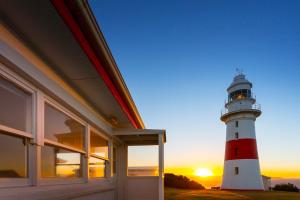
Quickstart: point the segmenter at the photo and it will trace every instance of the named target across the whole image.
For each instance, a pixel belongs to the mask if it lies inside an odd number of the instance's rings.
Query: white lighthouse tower
[[[238,190],[264,190],[260,169],[257,148],[255,129],[255,120],[261,113],[260,106],[256,105],[256,100],[251,93],[252,83],[246,79],[244,74],[241,73],[236,76],[231,84],[228,88],[228,99],[225,104],[225,112],[222,112],[221,119],[226,125],[226,145],[224,167],[221,189]]]

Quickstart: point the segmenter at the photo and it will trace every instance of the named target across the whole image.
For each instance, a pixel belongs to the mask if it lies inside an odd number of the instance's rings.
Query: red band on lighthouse
[[[225,159],[226,160],[248,159],[258,159],[257,147],[256,140],[254,139],[240,139],[236,140],[233,140],[226,142]]]

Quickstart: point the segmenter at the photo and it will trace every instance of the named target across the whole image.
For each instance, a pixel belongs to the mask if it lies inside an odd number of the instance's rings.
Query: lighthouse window
[[[235,127],[238,127],[239,126],[239,122],[237,121],[235,121]]]
[[[240,174],[239,173],[239,168],[237,167],[234,168],[235,174],[236,175]]]
[[[239,133],[237,131],[235,134],[235,138],[238,139],[239,137]]]
[[[251,98],[251,90],[246,89],[242,89],[240,90],[235,91],[231,93],[230,93],[228,97],[229,99],[229,101],[236,100],[244,99],[247,98]]]
[[[235,148],[234,150],[235,156],[238,156],[238,148]]]

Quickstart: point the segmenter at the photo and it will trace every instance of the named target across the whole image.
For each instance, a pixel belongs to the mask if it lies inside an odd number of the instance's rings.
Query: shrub
[[[166,173],[165,175],[164,182],[165,187],[169,187],[183,189],[205,189],[203,186],[195,181],[191,180],[184,176],[180,175],[175,175],[170,173]]]
[[[295,192],[299,192],[299,190],[294,184],[288,183],[286,184],[276,184],[273,188],[273,190],[280,191],[284,191]]]

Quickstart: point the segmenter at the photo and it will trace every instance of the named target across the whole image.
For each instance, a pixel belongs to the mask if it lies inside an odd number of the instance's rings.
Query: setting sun
[[[209,169],[207,168],[199,168],[195,171],[195,175],[201,177],[206,177],[213,176],[213,172]]]

